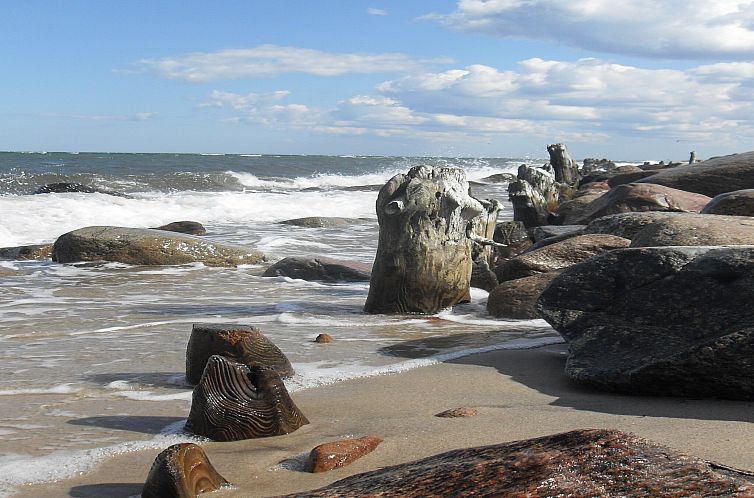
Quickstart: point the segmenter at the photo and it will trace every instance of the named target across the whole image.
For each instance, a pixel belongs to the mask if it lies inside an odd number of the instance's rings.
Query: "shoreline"
[[[213,494],[217,497],[267,496],[312,490],[354,474],[422,458],[453,449],[492,444],[552,434],[580,428],[608,428],[626,431],[703,459],[749,470],[754,469],[754,445],[750,434],[754,420],[754,402],[630,396],[598,392],[571,383],[563,373],[566,345],[558,344],[531,349],[499,350],[474,354],[392,375],[358,378],[292,393],[292,398],[312,423],[287,436],[224,443],[200,442],[217,471],[236,486]],[[154,458],[163,448],[126,453],[108,458],[85,475],[56,482],[21,486],[14,497],[94,496],[129,497],[138,495]],[[319,474],[301,472],[302,459],[315,445],[340,439],[375,435],[385,440],[374,452],[344,468]],[[479,414],[470,418],[449,419],[434,417],[437,412],[460,407],[476,407]]]

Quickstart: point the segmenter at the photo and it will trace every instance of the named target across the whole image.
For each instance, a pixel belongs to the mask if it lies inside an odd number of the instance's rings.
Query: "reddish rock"
[[[576,224],[586,223],[597,218],[608,215],[627,212],[648,211],[687,212],[699,212],[711,199],[704,195],[675,189],[649,183],[631,183],[615,187],[602,196],[591,202],[584,212],[582,220],[569,220],[569,223]]]
[[[466,418],[475,416],[477,413],[477,409],[472,407],[460,407],[458,408],[450,409],[439,413],[434,416],[444,418]]]
[[[503,282],[490,292],[486,307],[489,314],[497,318],[520,319],[534,319],[538,317],[535,307],[536,302],[543,291],[560,272],[558,270]]]
[[[180,443],[169,447],[160,453],[156,458],[152,466],[141,494],[142,498],[194,498],[199,494],[210,492],[230,485],[212,466],[202,448],[192,443]]]
[[[310,452],[307,468],[308,471],[313,473],[324,472],[346,466],[365,455],[372,452],[384,440],[374,436],[370,436],[357,439],[347,439],[323,444],[316,447]]]
[[[576,224],[585,218],[587,212],[592,202],[605,195],[606,189],[596,189],[581,190],[579,195],[574,196],[574,198],[558,205],[556,209],[559,222],[564,225],[569,225]]]
[[[326,334],[320,334],[315,338],[314,342],[319,343],[330,343],[334,340],[333,339],[330,335]]]
[[[291,497],[389,497],[414,498],[435,496],[472,497],[596,497],[606,496],[643,497],[671,496],[675,497],[706,496],[749,497],[754,496],[754,481],[747,473],[718,471],[717,467],[697,458],[690,457],[627,433],[611,430],[579,430],[560,434],[497,445],[456,450],[413,462],[348,477],[318,490],[286,496]]]

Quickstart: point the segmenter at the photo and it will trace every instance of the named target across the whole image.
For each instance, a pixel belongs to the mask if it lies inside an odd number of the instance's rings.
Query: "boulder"
[[[311,450],[306,467],[307,471],[314,473],[324,472],[349,465],[356,460],[374,451],[383,440],[381,438],[373,436],[369,436],[355,439],[346,439],[323,444],[318,446]]]
[[[51,258],[53,245],[51,244],[39,244],[35,245],[30,245],[0,248],[0,260],[45,260]]]
[[[530,238],[537,242],[553,237],[565,235],[569,235],[573,236],[582,234],[585,225],[546,225],[529,229],[528,231]]]
[[[192,235],[202,235],[206,234],[206,228],[200,223],[192,221],[176,221],[153,229],[181,233]]]
[[[198,384],[204,371],[209,358],[214,355],[220,355],[249,367],[265,367],[273,369],[282,378],[290,377],[295,373],[285,354],[256,328],[251,326],[234,324],[194,324],[186,352],[186,378],[188,383],[192,385]]]
[[[645,227],[633,236],[630,247],[674,246],[706,246],[729,245],[754,245],[754,218],[722,215],[709,215],[686,213],[680,215],[659,220]]]
[[[317,336],[314,340],[314,342],[322,344],[328,344],[333,342],[333,338],[328,334],[322,333],[317,335]]]
[[[595,234],[577,236],[542,248],[535,251],[525,253],[507,261],[495,269],[499,282],[522,278],[565,268],[590,258],[603,252],[626,247],[630,244],[630,240],[610,235]]]
[[[241,264],[256,264],[265,260],[265,256],[257,250],[241,246],[213,242],[204,238],[170,232],[147,229],[101,226],[93,226],[72,231],[60,236],[53,246],[52,257],[53,261],[64,263],[83,261],[113,261],[136,265],[177,265],[200,262],[208,266],[235,266]]]
[[[477,409],[472,407],[460,407],[447,410],[436,414],[435,416],[441,418],[467,418],[472,417],[477,415]]]
[[[573,224],[583,224],[600,217],[616,213],[643,211],[699,212],[711,199],[703,195],[683,191],[659,185],[638,183],[631,183],[617,186],[593,201],[587,207],[582,220],[569,220]]]
[[[592,189],[590,190],[583,190],[581,194],[576,196],[572,199],[566,201],[559,204],[556,209],[556,222],[566,225],[572,225],[581,223],[587,217],[591,204],[605,194],[606,190],[598,189]]]
[[[263,274],[263,277],[274,277],[281,276],[309,281],[342,282],[369,281],[371,272],[371,265],[354,261],[338,260],[322,257],[311,258],[295,257],[287,257],[271,265]]]
[[[304,218],[288,219],[278,223],[309,228],[320,228],[347,227],[356,224],[365,223],[366,219],[335,217],[302,217]]]
[[[713,197],[723,193],[754,188],[754,151],[714,158],[704,161],[664,170],[649,178],[638,181],[642,183],[651,183]]]
[[[722,467],[683,454],[630,434],[614,430],[581,429],[560,434],[487,446],[454,450],[424,459],[351,476],[317,490],[286,496],[315,498],[356,497],[412,498],[445,496],[462,497],[611,497],[708,496],[745,497],[754,495],[754,485],[750,472],[719,471]]]
[[[496,274],[491,270],[486,258],[480,258],[473,262],[470,283],[471,287],[485,290],[489,292],[498,285]]]
[[[126,198],[131,198],[131,196],[123,193],[100,189],[93,187],[75,183],[60,182],[58,183],[47,184],[35,190],[32,194],[67,193],[98,193],[116,196]]]
[[[754,314],[749,310],[754,299],[754,246],[738,247],[666,247],[632,248],[608,252],[565,270],[543,292],[536,305],[539,316],[548,321],[570,344],[565,373],[572,379],[605,390],[636,394],[754,399]]]
[[[197,495],[214,491],[230,486],[230,483],[217,472],[210,462],[202,448],[193,443],[180,443],[171,446],[161,452],[156,458],[151,468],[141,494],[141,498],[196,498]]]
[[[701,211],[702,214],[710,214],[754,217],[754,189],[744,189],[720,194],[714,197]]]
[[[655,211],[647,211],[645,212],[630,212],[604,216],[591,221],[584,229],[584,233],[604,234],[608,234],[629,239],[631,239],[646,226],[657,221],[683,215],[684,213]]]
[[[606,181],[611,188],[621,185],[634,182],[652,176],[658,172],[654,170],[643,170],[637,167],[638,171],[619,173],[612,176]]]
[[[497,318],[516,319],[534,319],[538,318],[535,305],[541,293],[560,272],[555,270],[547,273],[541,273],[531,276],[507,281],[500,284],[491,291],[488,298],[486,308],[489,314]]]
[[[194,388],[191,409],[184,428],[188,432],[217,441],[232,441],[288,434],[309,423],[290,397],[279,375],[270,368],[250,367],[218,355],[213,355],[209,359],[199,384]]]
[[[396,175],[381,189],[375,204],[380,228],[378,247],[370,281],[370,287],[364,310],[369,313],[435,313],[445,308],[470,300],[470,282],[472,266],[471,243],[475,218],[486,213],[484,206],[470,195],[465,173],[456,168],[416,166],[406,174]]]

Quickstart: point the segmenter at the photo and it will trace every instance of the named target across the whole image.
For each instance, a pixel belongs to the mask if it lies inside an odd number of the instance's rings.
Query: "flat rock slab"
[[[754,188],[754,151],[713,158],[699,163],[695,163],[661,171],[655,175],[643,180],[637,183],[652,183],[686,191],[698,193],[713,197],[722,193]]]
[[[685,455],[627,433],[611,430],[578,430],[566,433],[497,445],[455,450],[417,461],[360,474],[343,479],[318,490],[285,496],[292,497],[391,497],[414,498],[436,496],[471,497],[589,497],[724,496],[739,497],[752,496],[754,489],[751,478],[743,474],[723,473],[704,461]]]
[[[324,472],[349,465],[358,459],[374,451],[383,440],[381,438],[372,436],[355,439],[346,439],[322,444],[314,448],[310,453],[306,469],[310,472],[315,473]]]
[[[752,400],[754,396],[754,314],[750,311],[754,297],[754,246],[733,247],[655,247],[622,249],[603,254],[563,271],[541,295],[536,305],[539,315],[550,323],[569,343],[569,356],[566,363],[566,374],[573,379],[600,389],[625,393]]]
[[[702,209],[701,214],[711,214],[740,216],[754,216],[754,189],[744,189],[717,195]]]
[[[294,257],[287,257],[271,265],[264,273],[263,277],[274,277],[281,276],[310,281],[339,282],[370,281],[371,265],[354,261],[337,260],[321,257],[312,258]]]
[[[688,213],[673,217],[659,220],[645,227],[632,238],[631,247],[674,246],[712,246],[735,245],[754,245],[754,218],[748,217]]]
[[[265,257],[261,252],[251,248],[209,241],[205,238],[159,230],[104,226],[92,226],[69,232],[59,237],[53,246],[52,259],[63,264],[82,261],[112,261],[136,265],[177,265],[200,262],[208,266],[235,266],[241,264],[256,264],[264,261]]]

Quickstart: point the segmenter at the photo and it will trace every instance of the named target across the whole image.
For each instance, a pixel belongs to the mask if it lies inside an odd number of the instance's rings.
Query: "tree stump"
[[[571,187],[576,186],[580,179],[580,175],[578,165],[570,156],[564,144],[550,144],[547,147],[556,182],[565,184]]]
[[[192,443],[180,443],[171,446],[161,452],[156,458],[152,466],[141,494],[142,498],[194,498],[199,494],[206,493],[230,486],[227,480],[218,473],[208,459],[202,448]]]
[[[378,247],[370,282],[370,288],[364,310],[369,313],[434,313],[451,306],[470,300],[471,256],[471,242],[468,232],[473,232],[472,220],[486,212],[482,204],[470,195],[465,173],[458,168],[433,168],[418,165],[405,174],[395,175],[379,192],[376,208],[380,230]]]

